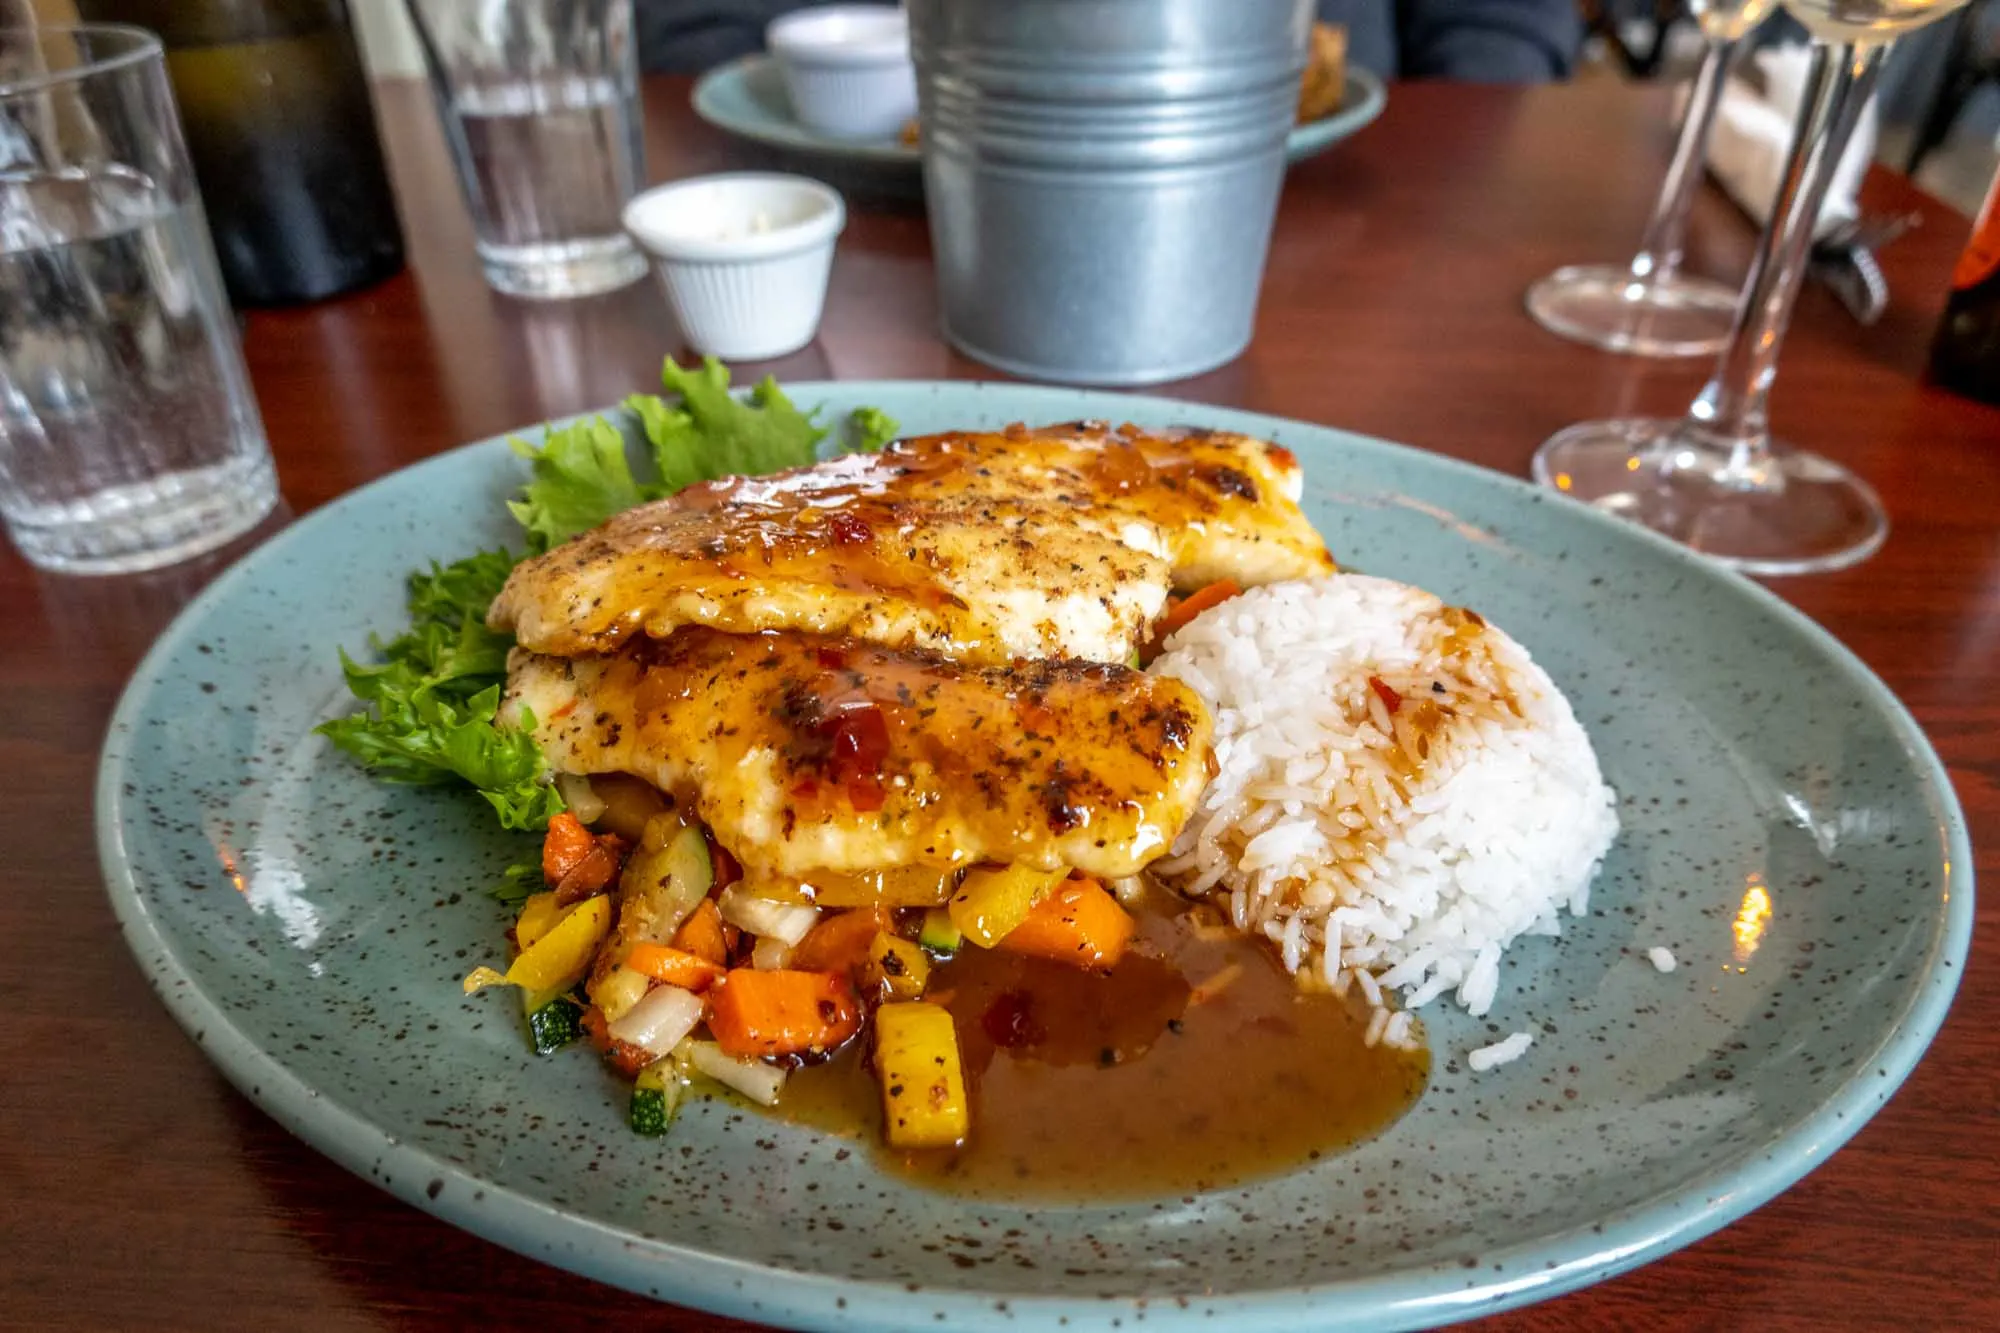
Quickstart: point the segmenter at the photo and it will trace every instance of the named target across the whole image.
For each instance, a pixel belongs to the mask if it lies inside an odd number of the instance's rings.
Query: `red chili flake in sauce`
[[[1367,683],[1384,704],[1391,716],[1397,712],[1402,702],[1402,695],[1379,677],[1370,675]]]
[[[871,544],[874,538],[874,531],[866,521],[853,514],[839,511],[828,513],[826,521],[827,528],[835,544],[847,546],[858,546]]]
[[[887,725],[879,706],[868,705],[842,709],[829,720],[831,748],[826,769],[833,782],[843,790],[856,811],[870,813],[881,809],[885,800],[880,772],[890,747]]]

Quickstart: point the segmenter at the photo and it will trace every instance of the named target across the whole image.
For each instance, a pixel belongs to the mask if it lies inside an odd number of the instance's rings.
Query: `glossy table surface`
[[[0,898],[0,1195],[9,1219],[0,1256],[0,1324],[12,1327],[538,1328],[609,1322],[624,1327],[725,1328],[729,1321],[649,1303],[513,1256],[402,1205],[300,1146],[226,1085],[152,997],[120,941],[100,886],[89,815],[97,748],[120,687],[150,640],[223,559],[126,580],[69,580],[37,574],[0,550],[0,763],[15,776],[0,793],[0,828],[11,882]],[[1535,329],[1520,310],[1524,287],[1559,263],[1624,258],[1635,240],[1668,149],[1663,94],[1606,83],[1526,90],[1398,85],[1381,122],[1288,178],[1254,345],[1237,363],[1157,392],[1329,423],[1523,474],[1536,443],[1585,416],[1679,410],[1700,382],[1703,363],[1644,364],[1571,346]],[[1856,570],[1774,585],[1878,670],[1932,735],[1966,804],[1981,879],[2000,865],[2000,414],[1924,385],[1920,368],[1966,222],[1881,171],[1863,194],[1870,210],[1920,211],[1924,224],[1882,255],[1894,302],[1877,326],[1862,329],[1817,288],[1803,297],[1772,404],[1778,430],[1853,464],[1883,492],[1896,526],[1882,554]],[[533,306],[485,288],[427,96],[414,84],[384,84],[380,108],[409,240],[410,271],[380,286],[315,308],[249,315],[246,350],[291,513],[304,512],[396,467],[455,444],[616,399],[651,382],[676,333],[651,281],[595,301]],[[1944,1032],[1899,1096],[1826,1165],[1762,1210],[1679,1253],[1595,1288],[1491,1320],[1492,1328],[2000,1327],[2000,984],[1988,962],[2000,944],[2000,909],[1979,905],[1973,959]],[[819,341],[769,368],[782,379],[993,377],[939,341],[924,217],[858,183]],[[648,150],[654,178],[772,163],[695,120],[685,80],[648,83]],[[1748,260],[1752,229],[1722,198],[1706,194],[1694,220],[1689,266],[1735,280]]]

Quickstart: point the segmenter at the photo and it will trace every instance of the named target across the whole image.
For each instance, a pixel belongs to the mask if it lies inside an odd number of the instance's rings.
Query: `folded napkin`
[[[1768,220],[1777,193],[1805,85],[1811,54],[1806,46],[1794,45],[1757,50],[1750,57],[1762,77],[1763,91],[1739,75],[1727,80],[1708,146],[1708,169],[1733,200],[1760,225]],[[1857,190],[1874,152],[1877,135],[1877,110],[1872,96],[1855,127],[1822,206],[1814,234],[1821,238],[1858,218]]]

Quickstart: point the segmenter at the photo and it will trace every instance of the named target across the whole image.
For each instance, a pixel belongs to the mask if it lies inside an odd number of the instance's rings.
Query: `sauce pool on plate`
[[[1023,1202],[1105,1202],[1222,1188],[1296,1169],[1373,1136],[1411,1107],[1428,1080],[1428,1052],[1365,1046],[1368,1011],[1355,1001],[1300,991],[1266,948],[1227,929],[1204,908],[1170,913],[1168,893],[1152,889],[1137,907],[1139,929],[1133,949],[1114,971],[1102,975],[997,951],[968,948],[933,972],[926,998],[945,1004],[955,1020],[972,1103],[972,1133],[959,1149],[900,1152],[878,1146],[876,1156],[890,1171],[955,1193]],[[799,1070],[789,1079],[777,1115],[874,1144],[882,1143],[880,1091],[860,1049],[852,1046],[824,1064]]]

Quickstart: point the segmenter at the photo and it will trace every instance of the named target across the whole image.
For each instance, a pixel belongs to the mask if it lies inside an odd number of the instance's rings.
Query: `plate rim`
[[[788,395],[810,408],[832,391],[847,395],[996,391],[1049,402],[1053,421],[1077,398],[1143,401],[1268,438],[1299,429],[1332,436],[1336,448],[1432,466],[1571,513],[1736,593],[1814,647],[1875,706],[1916,768],[1942,821],[1946,902],[1927,943],[1929,962],[1903,1012],[1811,1113],[1679,1186],[1557,1236],[1491,1249],[1471,1286],[1451,1286],[1472,1270],[1436,1264],[1319,1285],[1265,1288],[1194,1298],[1185,1312],[1141,1296],[1102,1298],[927,1287],[806,1273],[634,1234],[581,1212],[545,1203],[400,1141],[340,1100],[322,1094],[239,1029],[163,936],[123,847],[123,765],[166,661],[262,564],[416,474],[457,465],[473,451],[501,456],[511,431],[461,445],[391,471],[309,512],[241,558],[188,603],[148,649],[120,694],[100,750],[93,812],[102,875],[120,932],[149,985],[206,1058],[244,1095],[307,1145],[410,1205],[505,1248],[641,1295],[750,1319],[802,1327],[931,1327],[933,1311],[975,1326],[1017,1326],[1020,1319],[1067,1317],[1074,1328],[1105,1327],[1140,1308],[1164,1323],[1210,1315],[1256,1319],[1262,1329],[1412,1328],[1507,1310],[1594,1284],[1697,1241],[1760,1206],[1814,1170],[1852,1137],[1903,1084],[1943,1024],[1963,972],[1974,918],[1974,875],[1969,832],[1948,771],[1913,716],[1881,678],[1837,638],[1775,593],[1664,538],[1495,469],[1321,423],[1178,399],[991,381],[802,381],[786,386]],[[546,423],[623,411],[615,405]]]
[[[921,149],[904,143],[875,140],[842,141],[816,135],[793,120],[767,122],[743,118],[721,109],[716,103],[722,87],[740,84],[753,72],[777,66],[776,58],[765,52],[753,52],[712,67],[697,78],[689,95],[690,105],[702,121],[732,136],[776,148],[850,162],[863,162],[913,171],[921,169]],[[1293,127],[1288,133],[1285,147],[1288,166],[1321,154],[1378,119],[1387,104],[1387,85],[1379,75],[1358,65],[1350,65],[1345,78],[1358,92],[1351,103],[1344,93],[1341,105],[1326,117]]]

